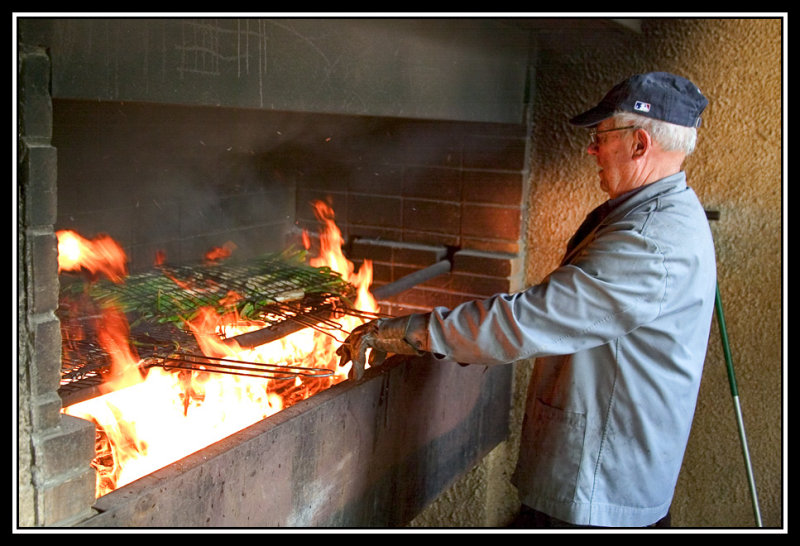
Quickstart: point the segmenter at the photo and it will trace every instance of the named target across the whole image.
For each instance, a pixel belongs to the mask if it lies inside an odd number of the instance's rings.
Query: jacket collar
[[[641,205],[661,196],[686,189],[687,185],[685,172],[681,171],[626,193],[614,199],[609,200],[601,206],[606,206],[608,211],[601,223],[605,223],[616,220]]]
[[[570,262],[575,255],[585,246],[593,240],[598,229],[602,226],[618,220],[635,209],[663,195],[685,190],[687,186],[685,172],[681,171],[646,185],[609,200],[596,208],[590,213],[568,243],[562,265]]]

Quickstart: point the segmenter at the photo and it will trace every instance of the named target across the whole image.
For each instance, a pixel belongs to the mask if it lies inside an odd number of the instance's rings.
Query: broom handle
[[[761,518],[757,494],[748,447],[739,399],[737,384],[732,359],[720,294],[718,282],[716,288],[715,308],[721,337],[731,393],[732,394],[738,427],[739,435],[742,447],[752,501],[757,528],[762,526]]]

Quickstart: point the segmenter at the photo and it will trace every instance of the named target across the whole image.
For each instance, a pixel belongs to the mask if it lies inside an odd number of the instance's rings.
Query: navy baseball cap
[[[590,127],[598,124],[620,110],[641,115],[679,125],[691,127],[699,127],[701,123],[701,114],[709,102],[694,84],[685,78],[666,72],[651,72],[644,74],[637,74],[619,83],[611,89],[597,106],[569,120],[571,124],[582,127]]]

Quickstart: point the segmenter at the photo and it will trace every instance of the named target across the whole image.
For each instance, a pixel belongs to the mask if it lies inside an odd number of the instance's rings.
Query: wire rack
[[[168,370],[194,370],[275,379],[314,378],[332,375],[328,369],[253,362],[203,355],[192,332],[187,329],[186,321],[194,319],[201,308],[213,309],[217,314],[233,313],[242,320],[257,321],[260,326],[254,331],[229,337],[219,332],[205,332],[218,336],[222,342],[248,348],[273,341],[304,328],[313,328],[332,336],[342,328],[336,319],[346,314],[375,318],[369,313],[363,313],[352,306],[355,288],[330,269],[307,266],[298,256],[283,253],[265,256],[247,262],[203,264],[158,269],[128,277],[124,283],[118,284],[103,281],[88,283],[79,280],[63,287],[58,314],[62,325],[62,368],[60,393],[65,403],[95,396],[100,385],[108,379],[114,355],[98,343],[98,329],[104,319],[103,309],[114,308],[124,313],[130,328],[128,349],[139,358],[143,369],[158,366]]]

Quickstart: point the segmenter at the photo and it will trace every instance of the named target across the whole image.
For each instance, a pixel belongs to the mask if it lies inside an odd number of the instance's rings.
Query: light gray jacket
[[[519,460],[514,479],[524,504],[574,524],[605,526],[647,526],[664,516],[670,507],[691,426],[707,347],[715,296],[716,272],[713,242],[704,210],[681,172],[613,200],[592,213],[573,240],[562,265],[542,283],[519,293],[467,303],[450,310],[438,307],[428,317],[426,328],[409,331],[408,338],[416,347],[458,362],[476,364],[499,364],[537,357],[532,374],[522,434]]]

